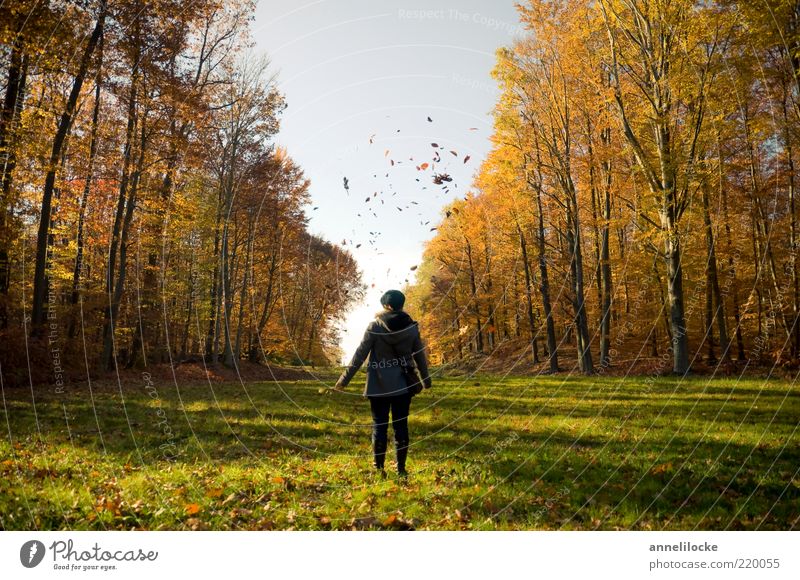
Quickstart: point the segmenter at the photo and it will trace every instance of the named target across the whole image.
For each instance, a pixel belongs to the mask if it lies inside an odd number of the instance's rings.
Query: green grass
[[[405,483],[392,476],[391,451],[388,480],[379,480],[370,469],[369,408],[355,383],[345,394],[322,394],[318,382],[200,385],[154,384],[157,392],[142,385],[96,390],[75,387],[60,396],[45,388],[37,392],[35,408],[27,391],[5,391],[0,444],[0,526],[4,529],[734,529],[790,529],[800,524],[800,390],[789,382],[760,380],[546,377],[501,379],[484,376],[467,379],[442,379],[412,403],[410,477]]]

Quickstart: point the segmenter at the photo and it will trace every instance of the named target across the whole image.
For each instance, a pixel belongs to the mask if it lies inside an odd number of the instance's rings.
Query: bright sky
[[[258,50],[268,53],[288,104],[277,140],[304,170],[311,183],[310,230],[335,243],[345,241],[358,262],[368,288],[364,302],[351,310],[343,330],[344,359],[349,360],[368,322],[380,308],[379,297],[386,289],[402,287],[406,280],[414,281],[410,268],[420,262],[424,242],[431,237],[445,204],[468,191],[473,174],[490,147],[491,113],[498,91],[490,75],[497,47],[510,44],[521,32],[513,0],[466,0],[447,4],[394,2],[386,0],[261,0],[253,27]],[[432,182],[432,166],[421,172],[415,168],[423,163],[433,164],[437,150],[442,160],[435,165],[435,173],[448,173],[453,179],[447,192]],[[343,186],[343,178],[349,179],[349,194]]]

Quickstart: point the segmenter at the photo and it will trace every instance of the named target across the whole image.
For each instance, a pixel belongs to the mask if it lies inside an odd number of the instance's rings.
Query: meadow
[[[560,376],[503,378],[482,376],[440,378],[412,403],[409,479],[395,477],[391,446],[386,480],[372,472],[368,405],[355,383],[344,393],[328,391],[334,375],[307,381],[175,385],[146,377],[140,384],[77,386],[58,393],[45,389],[26,390],[4,389],[2,422],[8,434],[0,439],[0,525],[1,529],[298,530],[337,529],[530,530],[797,529],[800,513],[800,390],[789,381],[750,378],[600,377]]]

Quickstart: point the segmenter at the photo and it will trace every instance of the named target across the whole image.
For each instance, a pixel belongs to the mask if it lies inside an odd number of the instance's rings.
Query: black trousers
[[[372,438],[376,465],[382,468],[388,441],[388,429],[390,417],[394,435],[395,446],[398,456],[398,466],[404,470],[409,439],[408,420],[411,398],[410,394],[403,394],[394,396],[374,397],[369,397],[373,422]]]

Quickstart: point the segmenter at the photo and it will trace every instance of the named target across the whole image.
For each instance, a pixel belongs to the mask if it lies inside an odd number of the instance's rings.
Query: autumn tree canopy
[[[51,3],[22,0],[0,6],[0,69],[2,73],[0,123],[0,163],[3,211],[0,226],[0,328],[4,369],[28,369],[21,343],[27,340],[34,360],[85,362],[92,371],[175,361],[201,355],[234,368],[242,359],[325,362],[337,357],[337,323],[363,289],[356,263],[347,251],[308,232],[305,212],[309,183],[302,170],[278,144],[279,120],[285,105],[268,59],[252,52],[248,28],[254,4],[224,0],[105,0]]]
[[[800,127],[799,9],[796,2],[768,1],[758,8],[750,3],[630,0],[568,1],[529,0],[518,8],[527,32],[508,47],[498,49],[494,75],[502,91],[494,111],[493,150],[476,174],[471,193],[446,208],[435,238],[429,243],[412,292],[430,334],[430,346],[440,363],[506,351],[549,364],[549,369],[574,368],[589,373],[651,355],[658,369],[683,373],[698,363],[796,362],[800,348],[795,159]]]

